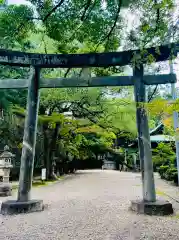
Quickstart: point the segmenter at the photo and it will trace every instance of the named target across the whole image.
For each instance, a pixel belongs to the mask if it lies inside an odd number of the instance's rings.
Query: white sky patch
[[[29,3],[25,0],[8,0],[8,4],[27,4]]]

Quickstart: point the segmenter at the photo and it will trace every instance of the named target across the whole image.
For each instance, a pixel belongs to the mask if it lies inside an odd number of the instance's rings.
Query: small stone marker
[[[41,172],[41,180],[46,180],[46,168],[43,168]]]

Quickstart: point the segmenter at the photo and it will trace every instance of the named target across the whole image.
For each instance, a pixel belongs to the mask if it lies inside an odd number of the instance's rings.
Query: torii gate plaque
[[[154,214],[169,214],[173,213],[173,209],[171,203],[167,202],[156,201],[156,197],[153,170],[147,114],[145,108],[140,104],[145,102],[145,85],[161,84],[172,83],[176,83],[176,76],[172,74],[162,75],[144,76],[143,70],[143,66],[147,61],[147,57],[152,54],[156,62],[169,60],[171,56],[171,51],[174,56],[178,56],[177,55],[179,45],[175,44],[150,48],[143,51],[137,50],[121,52],[103,53],[77,54],[40,54],[26,53],[14,51],[0,50],[0,64],[14,66],[20,66],[27,67],[32,66],[33,72],[30,79],[14,79],[0,80],[0,89],[15,88],[28,88],[27,111],[25,124],[21,162],[18,196],[17,200],[3,202],[1,208],[1,214],[8,214],[37,211],[43,210],[43,202],[39,200],[31,200],[30,194],[31,190],[34,161],[36,138],[37,123],[39,103],[39,88],[46,88],[80,87],[125,86],[133,85],[134,87],[137,109],[136,113],[137,117],[138,141],[142,173],[143,191],[143,199],[140,201],[132,201],[131,209],[141,213]],[[83,79],[74,78],[40,79],[40,68],[65,68],[122,66],[130,64],[135,54],[143,57],[139,65],[134,64],[133,71],[133,76],[125,76],[92,78],[87,81]]]

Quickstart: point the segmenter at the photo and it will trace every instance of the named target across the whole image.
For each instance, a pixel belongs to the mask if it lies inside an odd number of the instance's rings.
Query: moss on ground
[[[54,183],[59,181],[60,180],[64,179],[64,176],[59,176],[57,180],[51,180],[45,181],[39,180],[38,182],[38,180],[33,182],[32,185],[32,187],[38,187],[47,186]],[[18,185],[13,185],[12,183],[12,190],[14,190],[18,189]]]
[[[170,216],[171,219],[179,219],[179,214],[175,214],[177,215]]]
[[[165,192],[161,191],[158,189],[156,189],[156,194],[162,196],[167,196],[167,194]]]

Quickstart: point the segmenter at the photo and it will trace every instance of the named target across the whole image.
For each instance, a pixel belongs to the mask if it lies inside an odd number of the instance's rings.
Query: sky
[[[8,3],[11,4],[23,4],[28,3],[24,0],[8,0]]]

